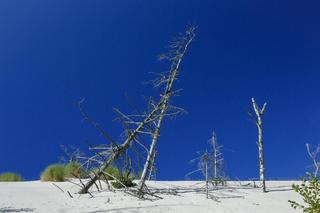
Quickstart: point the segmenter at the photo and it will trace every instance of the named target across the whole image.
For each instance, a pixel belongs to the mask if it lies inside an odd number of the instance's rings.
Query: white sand
[[[50,183],[45,183],[38,181],[30,182],[8,183],[0,182],[0,212],[38,212],[42,213],[57,212],[95,213],[110,212],[172,212],[195,213],[209,212],[220,213],[288,213],[301,212],[303,211],[293,209],[288,202],[289,198],[291,200],[301,201],[300,195],[291,190],[292,181],[267,181],[269,193],[262,193],[260,189],[246,186],[240,186],[238,182],[229,182],[227,187],[210,193],[218,198],[218,202],[211,199],[207,199],[203,191],[204,182],[186,181],[148,182],[148,186],[153,189],[155,188],[160,189],[162,193],[158,194],[162,199],[152,201],[146,200],[140,200],[121,191],[115,192],[106,191],[100,192],[92,192],[94,199],[87,195],[80,195],[76,194],[78,187],[68,182],[60,183],[55,183],[65,191],[64,193]],[[70,191],[74,198],[70,198],[66,191]],[[174,196],[173,192],[179,193]],[[171,195],[166,193],[171,191]]]

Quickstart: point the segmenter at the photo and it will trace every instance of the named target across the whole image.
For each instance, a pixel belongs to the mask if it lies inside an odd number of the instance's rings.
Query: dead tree
[[[223,163],[224,159],[222,154],[220,150],[223,147],[220,145],[218,145],[217,138],[215,133],[214,130],[212,136],[209,142],[210,146],[212,146],[211,150],[209,151],[204,151],[203,153],[199,152],[198,153],[199,156],[196,158],[191,160],[190,163],[198,162],[197,163],[197,169],[188,173],[186,176],[187,178],[196,173],[197,173],[201,172],[203,176],[205,179],[205,190],[207,198],[214,198],[213,196],[209,196],[209,184],[210,182],[213,186],[217,186],[219,184],[225,185],[226,181],[226,179],[225,175],[223,171]]]
[[[151,168],[152,164],[155,160],[155,150],[158,139],[160,135],[160,131],[163,120],[168,110],[170,98],[174,93],[173,89],[173,85],[178,76],[181,63],[184,56],[187,51],[190,44],[193,40],[195,36],[194,29],[195,28],[191,28],[187,30],[186,34],[179,38],[170,45],[171,51],[167,54],[162,54],[160,59],[168,59],[171,63],[169,74],[168,76],[163,75],[157,82],[156,80],[156,86],[166,84],[163,94],[162,93],[160,102],[164,103],[159,107],[160,111],[159,116],[156,123],[155,131],[152,136],[152,141],[146,161],[144,167],[139,184],[139,190],[142,191],[145,186],[145,182],[148,178],[147,175]]]
[[[173,107],[169,105],[170,98],[178,92],[173,90],[173,85],[178,75],[179,68],[183,57],[187,50],[189,45],[195,37],[195,27],[191,27],[187,29],[186,33],[171,44],[172,50],[167,54],[161,56],[161,59],[168,59],[171,63],[170,71],[167,75],[161,74],[159,79],[155,80],[154,83],[157,87],[165,85],[165,91],[160,95],[160,99],[158,102],[150,101],[149,105],[150,109],[143,113],[139,112],[135,114],[129,115],[126,114],[117,109],[114,110],[118,115],[118,120],[122,123],[125,130],[126,137],[122,143],[117,143],[92,119],[83,111],[79,102],[79,107],[83,117],[93,125],[102,135],[106,139],[111,142],[111,145],[107,146],[107,154],[103,156],[106,158],[100,162],[98,171],[90,174],[90,178],[88,182],[84,183],[82,188],[79,192],[80,194],[87,193],[89,189],[93,186],[100,177],[104,175],[106,169],[113,164],[113,162],[120,158],[134,143],[144,146],[139,139],[145,135],[151,136],[152,141],[144,167],[139,186],[139,191],[142,192],[145,185],[145,181],[147,177],[147,172],[150,170],[152,162],[154,162],[153,158],[157,141],[160,134],[160,130],[164,117],[170,116],[174,116],[180,113],[181,109],[177,107]]]
[[[224,160],[222,155],[221,151],[220,151],[223,146],[220,146],[218,143],[216,134],[213,130],[212,135],[212,137],[210,141],[211,143],[213,155],[212,154],[213,159],[211,160],[213,160],[212,165],[213,163],[213,177],[211,177],[215,180],[218,180],[222,175],[222,168],[223,160]]]
[[[320,168],[320,159],[318,159],[320,156],[320,144],[318,144],[318,145],[313,151],[310,144],[306,144],[307,151],[309,156],[311,159],[313,163],[313,177],[317,178],[318,177],[318,173]]]
[[[187,177],[191,176],[193,174],[201,172],[205,179],[205,190],[207,200],[209,197],[209,184],[210,180],[209,173],[210,162],[212,162],[212,155],[206,150],[205,152],[201,154],[200,152],[198,153],[199,155],[198,157],[191,160],[190,163],[194,163],[197,162],[197,169],[188,173],[186,176]]]
[[[221,151],[222,146],[218,144],[216,135],[214,131],[213,130],[212,137],[210,140],[210,141],[212,148],[212,171],[213,169],[212,173],[213,173],[211,178],[215,185],[218,185],[219,181],[220,182],[224,183],[225,182],[224,178],[225,179],[223,172],[223,163],[224,159],[222,154]]]
[[[259,167],[260,181],[262,184],[263,193],[264,192],[266,192],[265,175],[264,153],[263,146],[263,124],[262,117],[265,111],[266,107],[266,102],[261,109],[257,104],[254,98],[251,99],[256,118],[250,112],[248,113],[251,118],[256,125],[258,129],[258,143],[257,141],[259,156]]]
[[[202,161],[204,165],[205,180],[206,182],[206,197],[208,200],[209,196],[209,186],[208,171],[208,166],[210,159],[208,152],[205,152],[205,153],[202,158],[203,158]]]

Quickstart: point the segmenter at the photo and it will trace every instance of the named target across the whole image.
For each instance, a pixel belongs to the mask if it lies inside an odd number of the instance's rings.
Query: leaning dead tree
[[[258,106],[254,98],[251,99],[254,111],[256,116],[253,116],[249,111],[248,113],[251,118],[256,125],[258,129],[258,143],[257,141],[259,156],[259,168],[260,180],[262,184],[263,193],[264,192],[266,192],[265,175],[264,153],[263,146],[263,122],[262,117],[265,111],[266,107],[267,104],[265,102],[261,109],[259,106]]]
[[[320,144],[318,144],[318,146],[314,149],[312,151],[312,148],[310,144],[306,144],[307,151],[309,156],[311,159],[313,163],[313,177],[317,178],[318,176],[319,171],[320,167]]]
[[[186,34],[178,38],[170,44],[170,51],[166,54],[160,55],[161,59],[166,59],[171,63],[170,70],[168,75],[162,75],[161,78],[156,81],[156,86],[162,85],[166,85],[163,94],[160,95],[161,98],[160,101],[162,103],[159,107],[160,112],[157,119],[156,124],[155,130],[152,136],[152,141],[146,161],[144,167],[139,184],[139,190],[142,191],[145,186],[145,182],[148,177],[147,175],[150,170],[155,159],[155,151],[157,142],[160,135],[160,131],[163,120],[168,110],[170,99],[175,93],[173,90],[174,83],[177,78],[179,73],[179,69],[183,58],[187,51],[190,44],[193,40],[195,36],[194,29],[195,28],[191,28],[187,30]]]
[[[117,109],[114,109],[118,116],[118,120],[122,125],[124,129],[124,138],[120,144],[111,138],[109,134],[101,128],[101,126],[86,114],[79,105],[80,110],[84,118],[92,124],[110,144],[103,147],[104,151],[102,155],[98,151],[92,159],[100,158],[101,159],[94,161],[99,165],[97,170],[90,172],[89,179],[83,186],[79,192],[80,194],[87,193],[90,188],[103,176],[108,175],[105,171],[116,161],[127,156],[129,156],[128,151],[132,151],[132,147],[137,144],[147,152],[147,156],[144,165],[144,167],[138,187],[139,196],[143,196],[147,189],[145,183],[146,179],[150,176],[150,172],[152,172],[156,155],[155,153],[158,137],[159,139],[161,126],[165,117],[175,116],[182,112],[181,108],[175,107],[170,105],[170,98],[178,93],[173,88],[174,83],[178,76],[181,62],[195,36],[195,27],[191,27],[187,29],[185,34],[178,37],[175,41],[171,43],[169,53],[161,55],[159,59],[167,59],[171,63],[169,72],[158,75],[161,76],[152,82],[155,87],[165,88],[160,95],[160,99],[157,101],[150,100],[146,111],[135,110],[135,114],[126,114]],[[151,137],[151,144],[148,149],[142,140],[146,140],[146,136]],[[136,155],[142,155],[137,150]],[[131,160],[127,160],[124,162],[132,162]]]

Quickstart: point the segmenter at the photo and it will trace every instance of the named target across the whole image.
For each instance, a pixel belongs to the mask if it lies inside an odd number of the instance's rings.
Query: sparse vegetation
[[[108,167],[105,172],[108,174],[110,174],[110,176],[107,176],[106,174],[106,176],[108,180],[113,180],[114,178],[112,177],[119,177],[120,175],[120,174],[119,170],[115,167],[111,167],[113,166],[109,167]]]
[[[111,183],[114,188],[118,189],[128,187],[132,187],[136,185],[133,181],[135,179],[137,179],[138,178],[130,173],[131,172],[123,171],[119,170],[117,167],[111,166],[110,166],[102,173],[105,174],[100,177],[101,181],[102,180],[108,179],[106,180],[112,181]],[[94,174],[98,172],[98,168],[97,168],[93,170]]]
[[[61,164],[52,164],[54,165],[50,165],[42,172],[41,177],[41,181],[49,181],[60,182],[65,181],[67,177],[65,169],[65,165]]]
[[[84,174],[83,169],[80,163],[73,161],[69,163],[65,166],[65,177],[68,178],[79,178],[83,177]]]
[[[0,182],[14,182],[21,181],[23,180],[21,176],[17,174],[11,172],[8,172],[0,174]]]
[[[305,203],[304,205],[296,202],[297,201],[293,201],[289,200],[289,202],[294,209],[301,209],[306,213],[319,213],[320,211],[320,180],[309,173],[308,174],[308,180],[304,179],[302,184],[300,185],[293,184],[292,188],[302,196]]]
[[[112,186],[115,188],[120,189],[118,188],[132,187],[136,185],[133,181],[134,180],[134,176],[133,176],[129,174],[131,173],[127,172],[123,174],[119,174],[121,175],[117,177],[117,180],[115,180],[112,182]]]
[[[114,177],[118,177],[120,176],[119,173],[120,173],[118,169],[118,168],[111,166],[107,168],[106,168],[103,173],[105,175],[100,176],[100,180],[106,180],[104,179],[110,180],[114,180]],[[91,171],[95,174],[99,172],[99,170],[100,169],[96,168]]]

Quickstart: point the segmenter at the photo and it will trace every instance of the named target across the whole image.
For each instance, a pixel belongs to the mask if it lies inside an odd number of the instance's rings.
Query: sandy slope
[[[104,191],[98,193],[93,191],[94,199],[87,195],[81,195],[75,194],[78,190],[77,186],[67,182],[63,183],[56,183],[65,191],[70,191],[74,198],[70,198],[66,192],[64,193],[50,183],[43,183],[39,181],[31,181],[33,182],[9,183],[0,183],[0,212],[39,212],[43,213],[50,212],[76,212],[91,213],[114,212],[169,212],[200,213],[204,212],[225,213],[287,213],[302,212],[297,210],[293,210],[288,203],[289,199],[300,201],[299,195],[291,190],[292,181],[268,181],[267,185],[269,189],[269,193],[262,193],[259,189],[248,186],[240,186],[238,182],[229,182],[226,189],[215,190],[210,192],[219,200],[206,199],[203,189],[203,182],[187,181],[149,182],[148,186],[153,189],[159,189],[159,195],[164,199],[151,200],[140,200],[121,191],[117,192]]]

